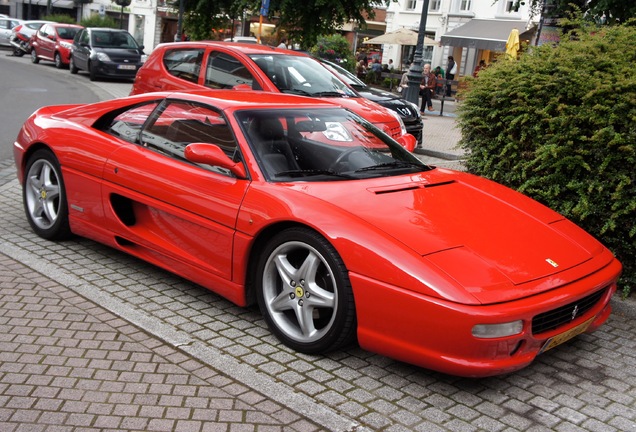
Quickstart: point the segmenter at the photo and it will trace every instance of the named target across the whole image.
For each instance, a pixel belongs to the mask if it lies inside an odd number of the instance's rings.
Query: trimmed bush
[[[55,22],[58,23],[72,24],[76,24],[77,20],[72,17],[68,15],[60,14],[52,14],[54,15],[49,15],[42,17],[42,20]]]
[[[112,18],[108,16],[102,17],[96,14],[94,14],[89,17],[81,20],[80,24],[85,27],[98,27],[115,28],[119,28],[119,24]]]
[[[633,47],[636,36],[636,27],[624,26],[577,29],[576,35],[556,46],[533,47],[516,62],[503,58],[480,72],[478,78],[468,80],[468,88],[463,92],[458,123],[463,135],[459,145],[468,152],[467,170],[513,188],[543,203],[572,220],[610,248],[623,264],[624,269],[620,284],[626,296],[636,285],[636,67],[636,51]]]
[[[343,36],[339,34],[334,34],[332,35],[319,37],[316,45],[309,50],[311,54],[317,57],[337,63],[344,68],[355,73],[355,59],[348,40]]]

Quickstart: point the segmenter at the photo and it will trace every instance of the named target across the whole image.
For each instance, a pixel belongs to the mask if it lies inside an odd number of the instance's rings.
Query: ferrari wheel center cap
[[[298,286],[295,289],[295,293],[296,297],[302,297],[304,295],[304,291],[302,287]]]
[[[46,190],[42,189],[40,192],[40,198],[42,199],[46,199],[47,194]]]

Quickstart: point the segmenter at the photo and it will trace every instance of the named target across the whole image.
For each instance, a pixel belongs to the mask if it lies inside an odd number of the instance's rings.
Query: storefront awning
[[[51,7],[72,9],[76,6],[73,0],[51,0]],[[38,5],[43,6],[47,6],[48,0],[32,0],[30,1],[24,1],[24,4]]]
[[[530,38],[534,28],[526,30],[527,23],[523,21],[471,19],[472,20],[460,26],[441,36],[441,45],[462,47],[504,52],[506,47],[506,42],[512,29],[518,28],[521,40]]]

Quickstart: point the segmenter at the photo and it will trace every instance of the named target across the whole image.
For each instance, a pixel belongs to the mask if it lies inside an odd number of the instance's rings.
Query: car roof
[[[56,23],[54,22],[49,24],[55,27],[71,27],[84,28],[84,27],[78,24],[62,23]]]
[[[177,91],[168,91],[153,93],[148,93],[132,97],[148,100],[155,98],[182,98],[200,102],[213,104],[221,109],[234,109],[241,108],[248,109],[252,108],[257,109],[295,109],[300,107],[323,108],[342,108],[338,103],[327,100],[291,94],[273,93],[263,91],[224,89],[195,89],[197,90]]]
[[[228,48],[248,55],[251,54],[276,54],[309,57],[307,54],[287,49],[278,48],[266,45],[250,43],[215,41],[191,41],[187,42],[173,42],[163,43],[157,46],[167,49],[174,48],[200,48],[215,47],[228,49]]]
[[[97,30],[101,31],[118,32],[128,32],[127,30],[123,29],[118,29],[103,27],[86,27],[86,30],[93,31]]]

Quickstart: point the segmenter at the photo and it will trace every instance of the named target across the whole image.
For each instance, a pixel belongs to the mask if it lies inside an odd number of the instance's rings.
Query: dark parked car
[[[407,132],[416,137],[418,145],[422,143],[422,121],[419,108],[418,106],[392,93],[378,89],[369,86],[352,73],[341,66],[332,62],[326,60],[320,59],[323,64],[333,72],[337,74],[343,81],[353,88],[362,96],[398,113],[402,119],[406,128]]]
[[[70,61],[70,73],[75,74],[80,70],[88,71],[92,81],[100,77],[123,78],[133,79],[147,57],[143,51],[143,46],[138,44],[132,35],[124,30],[105,28],[85,28],[74,37]]]

